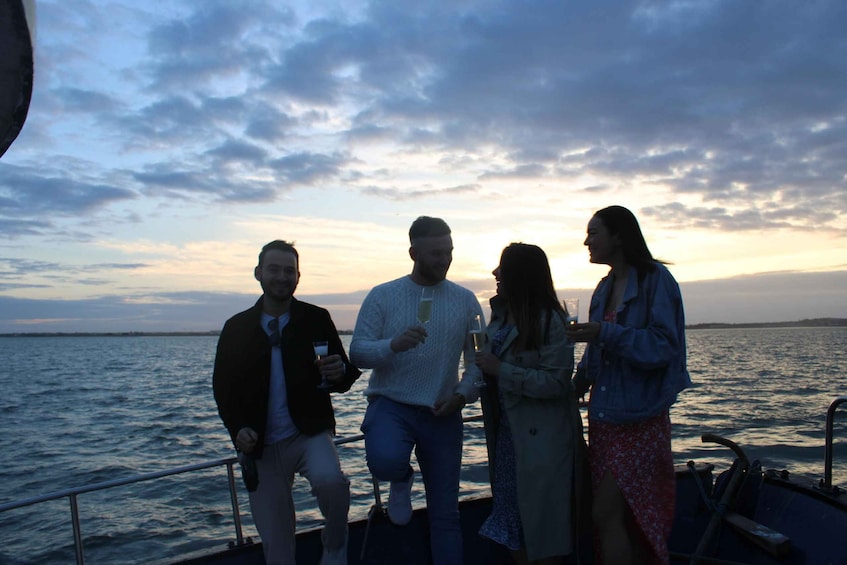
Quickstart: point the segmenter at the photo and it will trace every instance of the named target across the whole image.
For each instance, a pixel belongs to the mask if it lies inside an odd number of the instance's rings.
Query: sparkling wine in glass
[[[433,287],[424,286],[422,289],[418,305],[416,317],[418,325],[425,326],[429,321],[432,315],[433,299]],[[423,347],[424,343],[422,342],[415,348],[418,356],[424,355]]]
[[[475,353],[483,350],[485,342],[486,333],[485,322],[483,316],[478,314],[470,316],[469,321],[468,331],[473,347]],[[486,385],[481,371],[477,379],[473,384],[478,387],[482,387]]]
[[[431,316],[433,301],[433,289],[430,287],[423,287],[422,290],[418,306],[417,315],[417,320],[419,324],[424,325],[430,320]]]
[[[318,360],[322,359],[328,355],[328,341],[314,341],[313,344],[314,352],[315,356]],[[331,385],[323,375],[320,383],[317,388],[327,389],[331,387]]]
[[[569,325],[573,325],[578,322],[579,302],[579,298],[566,298],[563,300],[563,304],[566,314],[566,323]]]

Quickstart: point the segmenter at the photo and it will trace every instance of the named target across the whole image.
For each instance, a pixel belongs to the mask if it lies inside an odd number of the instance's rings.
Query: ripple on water
[[[43,338],[0,338],[0,391],[0,430],[16,429],[23,442],[1,433],[0,500],[9,501],[90,483],[232,456],[230,440],[219,419],[212,396],[211,377],[216,337],[51,337],[47,349]],[[703,444],[699,438],[705,431],[720,434],[740,444],[752,459],[760,459],[766,467],[787,468],[794,474],[821,476],[823,471],[823,434],[826,408],[834,396],[847,394],[847,328],[788,330],[701,330],[688,332],[689,367],[694,383],[672,408],[674,456],[679,464],[693,458],[728,466],[733,456],[725,447]],[[87,559],[94,563],[138,563],[220,544],[234,537],[225,468],[79,496]],[[62,500],[0,514],[0,563],[65,564],[74,560],[67,500]],[[373,487],[365,462],[362,443],[339,446],[342,466],[351,479],[351,517],[364,517],[373,499]],[[479,426],[467,425],[461,488],[464,494],[488,492],[487,454]],[[357,435],[367,402],[362,394],[367,384],[367,373],[345,395],[333,395],[340,437]],[[317,525],[321,519],[304,480],[294,481],[301,526]],[[842,456],[847,438],[847,417],[836,421],[836,459],[833,474],[836,482],[847,483],[847,455]],[[240,475],[237,482],[246,536],[256,536]],[[420,482],[412,494],[415,505],[425,502]],[[479,414],[479,404],[466,407],[466,415]],[[387,485],[381,485],[384,501]]]

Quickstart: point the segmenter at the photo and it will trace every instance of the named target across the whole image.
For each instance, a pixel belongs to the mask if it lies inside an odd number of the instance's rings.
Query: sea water
[[[211,336],[0,337],[0,504],[73,487],[232,456],[231,444],[217,414],[212,394],[211,375],[217,337]],[[678,464],[692,459],[727,466],[733,457],[725,447],[701,444],[700,435],[709,431],[733,440],[767,468],[785,469],[811,483],[823,476],[825,413],[832,398],[847,394],[847,328],[696,329],[687,333],[689,367],[694,386],[681,394],[672,411],[674,457]],[[187,552],[219,546],[235,538],[225,471],[220,468],[79,495],[78,502],[87,563],[147,563],[175,558]],[[73,564],[73,537],[67,498],[0,514],[0,563]],[[364,517],[373,501],[373,487],[365,463],[362,442],[339,446],[343,467],[351,479],[351,518]],[[488,493],[485,442],[477,424],[466,425],[462,496]],[[356,435],[365,410],[366,372],[347,394],[333,396],[340,437]],[[847,409],[836,414],[833,476],[835,484],[847,485]],[[295,479],[299,527],[319,525],[321,521],[304,479]],[[237,472],[240,504],[246,535],[255,536],[245,489]],[[423,489],[415,487],[413,504],[423,505]],[[464,409],[467,416],[479,414],[478,403]]]

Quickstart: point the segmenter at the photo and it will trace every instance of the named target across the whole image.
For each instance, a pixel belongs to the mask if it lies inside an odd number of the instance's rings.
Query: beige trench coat
[[[507,337],[498,355],[501,360],[499,375],[486,377],[490,385],[483,388],[481,393],[490,471],[494,469],[500,412],[498,394],[502,394],[514,443],[515,454],[518,504],[528,559],[533,560],[556,555],[568,555],[575,550],[576,505],[575,494],[583,489],[574,483],[582,478],[582,472],[575,472],[575,466],[584,455],[581,420],[571,382],[574,346],[565,339],[565,318],[557,316],[550,323],[541,349],[533,351],[515,351],[513,345],[518,333],[515,327]],[[487,350],[491,348],[493,336],[506,318],[498,296],[492,299],[492,319],[488,326]]]

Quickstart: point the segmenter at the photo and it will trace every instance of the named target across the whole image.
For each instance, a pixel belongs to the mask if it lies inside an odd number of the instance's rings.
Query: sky
[[[407,230],[417,215],[442,216],[452,227],[455,250],[449,279],[473,289],[484,306],[495,290],[492,273],[503,247],[516,240],[539,245],[547,252],[560,297],[579,296],[584,317],[591,291],[609,267],[590,263],[582,240],[593,212],[615,203],[636,213],[653,255],[667,261],[683,292],[687,323],[780,321],[847,316],[847,3],[840,0],[558,1],[438,0],[419,2],[336,0],[277,1],[251,0],[37,0],[35,82],[29,117],[18,139],[0,160],[0,332],[218,331],[228,317],[252,305],[261,291],[252,274],[261,245],[275,238],[294,241],[301,255],[298,298],[329,308],[339,329],[352,329],[360,302],[372,286],[410,273]]]

